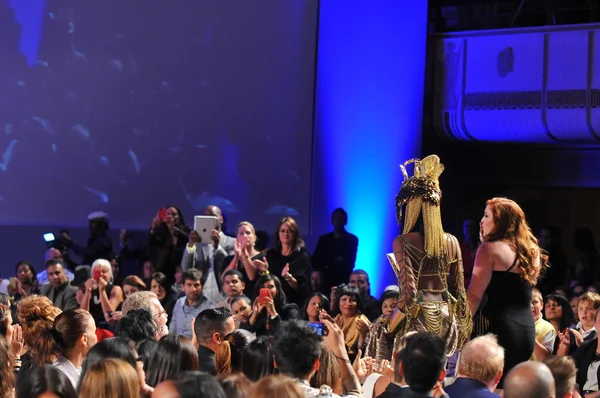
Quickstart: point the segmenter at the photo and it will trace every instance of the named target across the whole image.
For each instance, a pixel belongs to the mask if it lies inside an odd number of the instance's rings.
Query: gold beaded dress
[[[444,168],[437,155],[431,155],[421,160],[413,159],[401,166],[404,177],[404,181],[396,199],[398,221],[403,224],[403,233],[394,239],[394,254],[389,257],[397,277],[400,290],[400,298],[398,307],[405,317],[397,332],[394,344],[395,352],[400,338],[405,334],[412,331],[431,331],[446,340],[448,358],[460,350],[471,334],[472,324],[472,317],[467,303],[460,245],[455,236],[443,232],[440,213],[441,192],[438,179]],[[406,171],[406,165],[414,164],[414,174],[411,178]]]

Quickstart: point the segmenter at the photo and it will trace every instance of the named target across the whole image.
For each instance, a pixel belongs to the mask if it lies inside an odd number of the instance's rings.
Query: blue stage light
[[[325,188],[323,198],[313,195],[313,213],[318,206],[326,206],[329,213],[337,207],[344,207],[349,214],[348,230],[359,237],[359,247],[356,268],[364,269],[370,275],[372,294],[379,295],[388,284],[395,284],[396,280],[385,255],[390,252],[392,239],[399,231],[395,218],[395,196],[402,181],[399,165],[409,158],[421,155],[421,144],[426,48],[427,0],[409,2],[393,0],[361,1],[325,0],[320,2],[315,122],[315,177]]]

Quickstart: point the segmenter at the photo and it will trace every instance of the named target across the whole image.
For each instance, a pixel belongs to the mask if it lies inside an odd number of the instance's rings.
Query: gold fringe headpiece
[[[444,166],[437,155],[431,155],[421,159],[411,159],[400,166],[404,179],[403,183],[396,197],[396,214],[399,225],[404,221],[403,234],[409,233],[415,226],[419,216],[422,211],[424,227],[424,242],[426,254],[431,257],[440,257],[447,254],[447,244],[441,221],[440,206],[442,195],[439,185],[439,177],[444,170]],[[410,164],[414,164],[414,175],[410,178],[406,168]]]

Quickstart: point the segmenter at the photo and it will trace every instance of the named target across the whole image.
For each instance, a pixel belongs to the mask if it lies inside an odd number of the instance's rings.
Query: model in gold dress
[[[396,198],[397,220],[402,226],[402,235],[397,236],[393,242],[393,256],[388,256],[397,276],[400,290],[399,308],[404,317],[397,330],[395,346],[397,341],[406,333],[412,331],[431,331],[445,339],[447,344],[447,356],[451,356],[464,345],[470,335],[472,327],[472,318],[466,298],[462,260],[459,241],[454,236],[444,232],[441,221],[440,203],[442,195],[438,179],[445,168],[437,155],[431,155],[420,160],[413,158],[401,166],[404,181]],[[406,167],[410,164],[414,164],[414,175],[409,177]]]

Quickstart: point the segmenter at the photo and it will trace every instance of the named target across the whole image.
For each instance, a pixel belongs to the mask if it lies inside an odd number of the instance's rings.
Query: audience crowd
[[[491,333],[471,339],[456,358],[448,358],[444,339],[431,332],[405,333],[399,340],[398,285],[389,286],[379,298],[371,296],[369,274],[355,267],[358,238],[345,230],[348,214],[341,208],[332,213],[333,231],[321,237],[312,256],[307,252],[296,221],[285,216],[277,227],[272,248],[250,222],[239,223],[234,238],[225,234],[223,215],[218,207],[209,206],[204,214],[216,217],[217,225],[208,243],[186,225],[179,209],[169,206],[152,220],[149,237],[142,247],[132,247],[128,231],[122,231],[119,252],[115,254],[108,235],[108,216],[102,212],[89,215],[90,237],[86,245],[78,245],[65,232],[46,253],[45,271],[37,273],[33,264],[22,260],[15,267],[16,277],[0,281],[0,396],[9,398],[64,397],[182,397],[246,398],[271,397],[495,397],[599,397],[600,345],[596,331],[600,328],[600,296],[594,281],[598,280],[599,257],[587,232],[577,232],[581,258],[570,267],[550,229],[540,232],[540,243],[549,254],[553,266],[534,288],[531,309],[535,321],[536,345],[530,361],[519,364],[505,377],[502,391],[497,390],[503,372],[505,352]],[[476,223],[469,219],[464,223],[463,259],[467,286],[478,245]],[[120,264],[124,259],[140,261],[140,275],[120,276]],[[72,260],[72,254],[82,257],[82,266]]]

